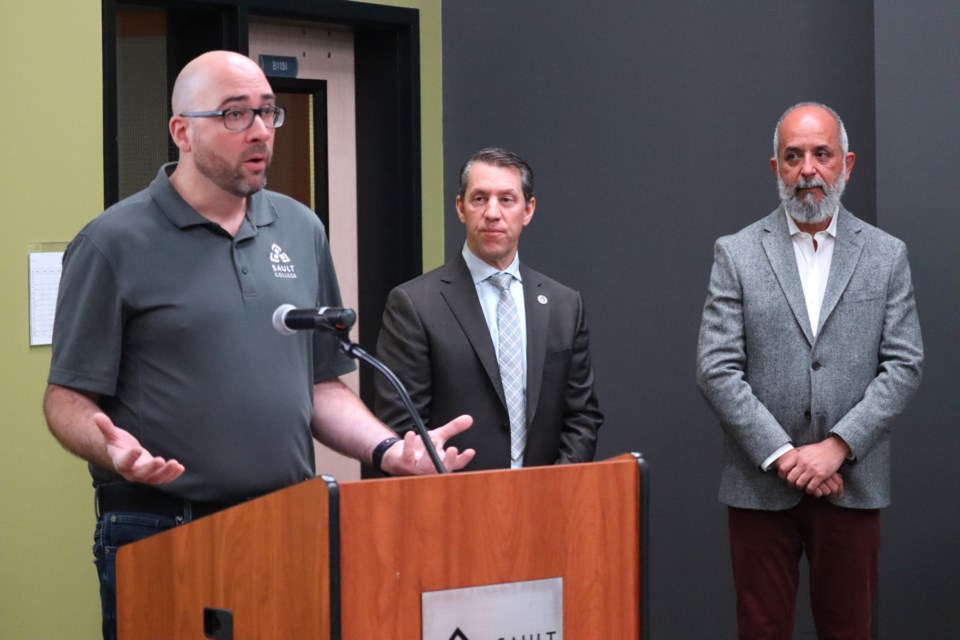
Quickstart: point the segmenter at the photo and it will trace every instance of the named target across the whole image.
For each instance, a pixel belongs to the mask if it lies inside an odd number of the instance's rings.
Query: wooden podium
[[[120,640],[211,638],[245,640],[304,638],[323,640],[421,640],[421,594],[425,592],[560,577],[563,585],[563,638],[569,640],[647,638],[647,569],[646,464],[638,454],[627,454],[605,462],[524,469],[357,481],[339,484],[325,475],[121,548],[118,554],[118,627]]]

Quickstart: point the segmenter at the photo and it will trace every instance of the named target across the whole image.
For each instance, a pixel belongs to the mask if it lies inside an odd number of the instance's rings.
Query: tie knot
[[[494,286],[498,288],[501,291],[508,291],[513,276],[509,273],[501,272],[492,275],[488,278]]]

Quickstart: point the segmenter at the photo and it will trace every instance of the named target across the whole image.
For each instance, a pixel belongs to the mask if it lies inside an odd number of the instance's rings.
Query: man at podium
[[[55,321],[52,362],[43,406],[50,430],[65,448],[88,461],[96,492],[97,520],[94,549],[101,587],[104,638],[116,637],[114,554],[119,546],[314,476],[313,436],[338,452],[380,465],[392,475],[428,472],[423,443],[411,435],[395,446],[394,433],[376,419],[338,377],[356,366],[340,351],[334,336],[316,330],[281,336],[272,326],[272,314],[283,303],[303,307],[340,307],[339,290],[323,226],[313,212],[288,197],[264,189],[276,128],[283,124],[284,113],[258,64],[234,52],[216,51],[201,55],[183,68],[174,85],[169,130],[180,160],[163,166],[147,189],[113,206],[83,228],[66,250]],[[471,418],[462,416],[430,434],[448,470],[462,468],[474,453],[445,447],[446,440],[469,427]]]

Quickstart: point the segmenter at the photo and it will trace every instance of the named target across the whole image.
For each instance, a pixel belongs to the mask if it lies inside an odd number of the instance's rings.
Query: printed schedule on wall
[[[54,315],[61,273],[61,265],[66,243],[52,243],[33,243],[28,246],[29,256],[29,329],[31,346],[51,344]]]

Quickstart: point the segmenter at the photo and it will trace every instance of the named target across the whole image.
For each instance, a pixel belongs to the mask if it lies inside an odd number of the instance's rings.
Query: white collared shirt
[[[838,216],[834,214],[828,227],[812,236],[808,233],[801,231],[795,221],[786,213],[792,243],[798,267],[812,333],[815,338],[819,328],[820,313],[830,270],[835,243]]]
[[[465,243],[462,250],[462,255],[473,281],[488,330],[490,334],[495,352],[499,355],[499,335],[497,321],[497,306],[501,291],[487,278],[501,271],[490,265],[475,256]],[[513,276],[510,287],[510,293],[514,300],[517,310],[521,332],[523,359],[523,387],[525,396],[527,387],[526,379],[527,371],[526,355],[527,351],[527,335],[522,280],[519,269],[519,254],[517,254],[511,264],[502,271]],[[519,459],[511,462],[512,469],[522,467],[524,455],[520,455]]]
[[[801,231],[794,220],[785,212],[805,300],[809,320],[814,338],[818,334],[821,310],[831,266],[836,237],[838,211],[833,215],[830,223],[826,229],[811,236],[809,233]],[[766,472],[776,459],[794,447],[789,443],[780,447],[762,463],[761,468]]]

